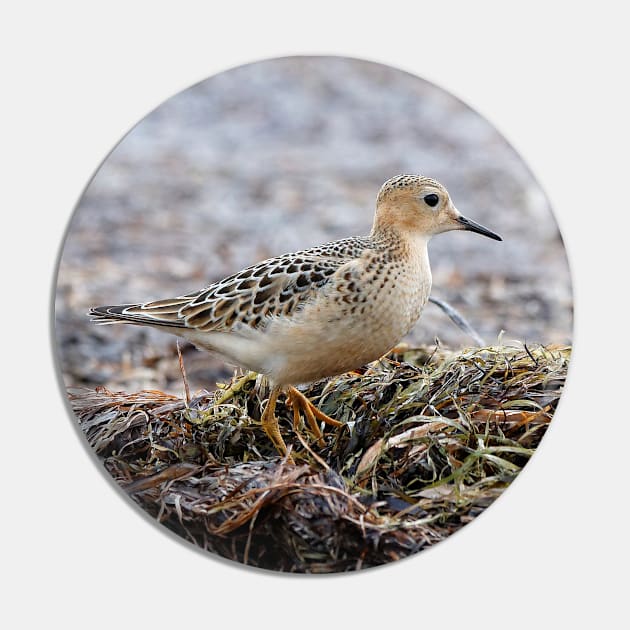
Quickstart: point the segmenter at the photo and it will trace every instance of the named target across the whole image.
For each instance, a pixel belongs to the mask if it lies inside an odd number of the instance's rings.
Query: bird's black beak
[[[461,229],[478,233],[485,236],[498,241],[503,241],[502,237],[481,225],[465,217],[460,215],[456,220],[463,226]]]

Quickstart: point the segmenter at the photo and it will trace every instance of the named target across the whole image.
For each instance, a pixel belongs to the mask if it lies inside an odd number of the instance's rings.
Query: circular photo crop
[[[548,200],[523,160],[489,122],[448,92],[398,69],[357,59],[319,56],[271,59],[228,70],[173,96],[140,121],[109,154],[85,189],[69,224],[59,259],[54,317],[57,362],[74,421],[98,460],[124,493],[162,525],[204,551],[247,565],[279,572],[330,573],[360,570],[397,561],[443,541],[488,508],[523,470],[552,420],[565,380],[572,345],[572,294],[567,258]]]

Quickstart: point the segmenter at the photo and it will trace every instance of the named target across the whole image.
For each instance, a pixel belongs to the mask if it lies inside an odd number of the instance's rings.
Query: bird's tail
[[[180,328],[185,327],[185,321],[180,314],[180,308],[185,302],[182,298],[172,300],[163,300],[142,304],[107,305],[90,308],[88,314],[92,321],[98,324],[106,324],[125,323],[139,325],[163,327],[173,327]]]

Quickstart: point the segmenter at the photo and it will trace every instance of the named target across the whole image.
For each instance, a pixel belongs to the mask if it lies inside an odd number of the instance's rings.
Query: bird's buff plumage
[[[265,260],[193,293],[145,303],[97,307],[90,310],[93,321],[104,324],[121,322],[154,327],[187,339],[197,346],[220,355],[230,362],[268,376],[273,388],[262,418],[264,428],[280,453],[286,453],[286,446],[280,434],[274,412],[278,391],[288,388],[292,404],[300,406],[316,433],[321,436],[314,417],[337,426],[336,421],[321,413],[292,386],[355,369],[384,355],[411,329],[419,317],[431,291],[431,275],[426,244],[434,234],[454,229],[474,231],[499,241],[501,237],[457,212],[444,186],[432,179],[416,175],[400,175],[387,181],[378,194],[373,228],[369,236],[349,238]]]

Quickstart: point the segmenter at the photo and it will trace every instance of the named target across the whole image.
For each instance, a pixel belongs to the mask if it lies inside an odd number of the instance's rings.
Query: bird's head
[[[499,235],[462,215],[453,204],[447,190],[437,181],[427,177],[405,174],[393,177],[384,183],[378,193],[373,233],[389,229],[397,230],[397,232],[424,236],[428,238],[439,233],[452,230],[466,230],[478,233],[498,241],[503,240]]]

